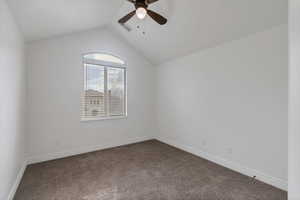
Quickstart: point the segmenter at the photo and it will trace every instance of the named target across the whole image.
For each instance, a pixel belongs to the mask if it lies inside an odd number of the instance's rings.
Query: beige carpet
[[[287,200],[287,193],[258,181],[252,181],[250,178],[195,156],[154,140],[100,151],[32,165],[27,168],[21,183],[16,193],[15,200]]]

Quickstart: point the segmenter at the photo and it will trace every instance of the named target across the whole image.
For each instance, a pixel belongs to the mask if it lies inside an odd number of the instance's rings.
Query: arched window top
[[[101,62],[110,63],[116,65],[124,65],[125,63],[124,61],[117,57],[110,54],[102,53],[88,53],[90,54],[85,54],[84,57],[85,62],[90,62],[94,63],[97,62],[97,63]]]

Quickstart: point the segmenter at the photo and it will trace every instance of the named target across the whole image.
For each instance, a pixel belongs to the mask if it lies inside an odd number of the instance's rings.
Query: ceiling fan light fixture
[[[136,9],[136,14],[138,18],[142,20],[143,19],[145,18],[147,14],[147,10],[143,7],[140,7]]]
[[[161,25],[163,25],[167,23],[167,19],[159,14],[153,11],[148,9],[148,5],[149,5],[158,1],[160,0],[126,0],[129,2],[133,4],[134,4],[135,10],[129,13],[117,21],[121,24],[124,24],[129,20],[135,15],[136,15],[138,19],[143,20],[147,15],[153,19],[156,22]]]

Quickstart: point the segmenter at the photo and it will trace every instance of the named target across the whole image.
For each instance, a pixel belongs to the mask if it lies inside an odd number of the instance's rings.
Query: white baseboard
[[[27,166],[27,161],[24,161],[20,169],[16,179],[12,187],[8,196],[7,200],[13,200],[14,197],[20,183],[22,179],[24,173]]]
[[[255,175],[258,180],[274,186],[283,190],[287,190],[287,181],[268,175],[257,170],[246,167],[239,164],[214,155],[208,153],[201,150],[171,139],[162,137],[155,138],[160,141],[193,154],[206,159],[223,166],[243,174],[251,177]],[[95,151],[115,147],[135,143],[150,140],[154,138],[146,137],[141,137],[139,138],[130,139],[126,142],[114,142],[116,143],[98,145],[86,147],[64,151],[35,156],[30,157],[27,161],[24,162],[20,170],[13,186],[8,196],[8,200],[13,200],[14,196],[25,171],[27,164],[30,164],[47,161],[66,157]]]
[[[27,161],[28,164],[32,164],[41,162],[53,160],[81,154],[91,152],[119,146],[121,146],[134,143],[145,141],[153,139],[153,138],[145,136],[143,137],[129,139],[125,142],[121,142],[121,141],[91,146],[81,147],[80,148],[72,149],[56,152],[41,155],[31,156],[29,157]]]
[[[197,148],[193,147],[190,146],[183,143],[169,138],[163,137],[158,137],[157,140],[188,152],[195,155],[203,158],[228,168],[250,177],[256,176],[256,179],[281,189],[287,191],[288,185],[287,180],[283,180],[269,175],[261,172],[255,169],[252,169],[248,167],[243,166],[238,163],[230,161],[215,155],[213,155]]]
[[[85,147],[81,147],[81,148],[64,151],[46,154],[44,155],[33,156],[29,157],[26,161],[24,161],[15,181],[11,189],[8,197],[7,200],[13,200],[14,197],[19,185],[21,181],[26,168],[28,164],[32,164],[47,161],[76,155],[105,149],[120,146],[141,142],[153,139],[145,136],[146,137],[142,137],[131,139],[130,139],[126,142],[116,142],[108,144],[97,145]]]

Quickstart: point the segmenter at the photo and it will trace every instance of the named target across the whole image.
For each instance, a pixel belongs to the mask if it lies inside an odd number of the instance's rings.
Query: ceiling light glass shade
[[[145,18],[147,14],[147,10],[145,8],[141,7],[140,7],[136,10],[136,14],[139,19],[144,19]]]

